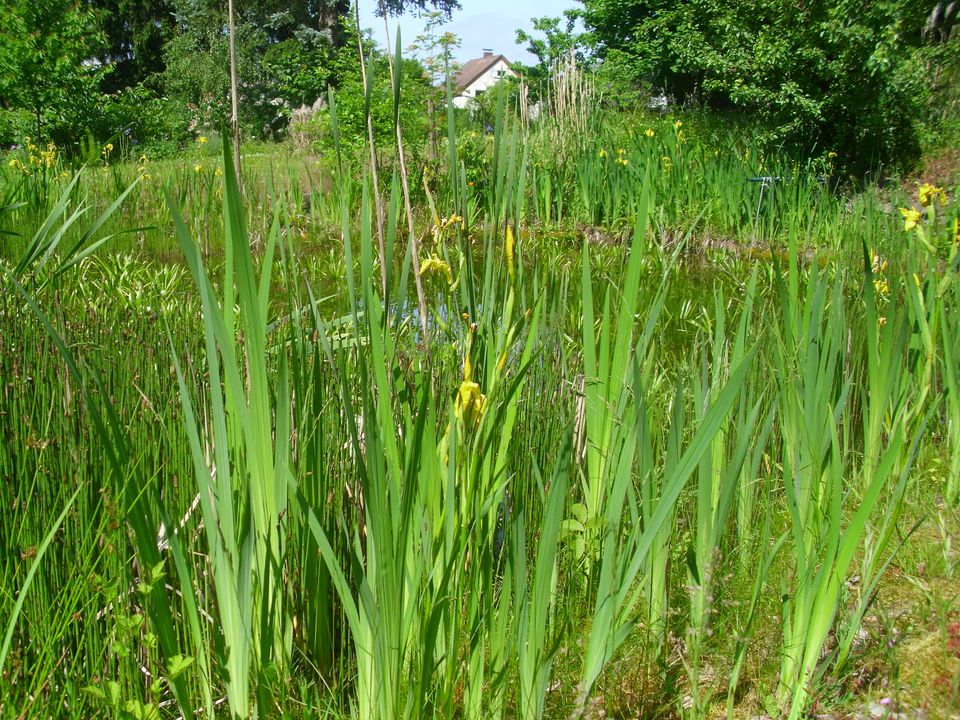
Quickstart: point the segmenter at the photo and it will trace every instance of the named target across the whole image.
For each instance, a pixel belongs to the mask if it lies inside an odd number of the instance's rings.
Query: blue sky
[[[459,36],[462,44],[455,54],[455,58],[461,62],[481,56],[483,48],[492,48],[495,53],[503,53],[509,60],[531,63],[536,60],[515,43],[515,32],[517,28],[532,29],[531,18],[545,16],[560,16],[564,10],[579,6],[576,0],[460,0],[461,10],[455,11],[450,22],[443,28]],[[377,0],[360,0],[361,24],[374,30],[374,37],[383,46],[384,31],[383,20],[373,15]],[[424,22],[411,14],[399,18],[402,42],[405,49],[423,29]],[[397,20],[390,18],[391,45],[394,36]]]

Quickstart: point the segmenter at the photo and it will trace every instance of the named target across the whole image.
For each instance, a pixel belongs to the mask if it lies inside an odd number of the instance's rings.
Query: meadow
[[[409,164],[399,130],[395,147],[317,156],[277,146],[245,147],[240,183],[226,142],[205,135],[179,159],[156,161],[97,147],[78,170],[52,147],[23,146],[0,166],[0,434],[0,716],[13,718],[346,717],[368,718],[955,717],[960,713],[960,285],[959,176],[894,178],[859,187],[841,186],[828,158],[804,163],[761,151],[749,134],[699,116],[598,110],[577,92],[533,124],[499,104],[490,127],[448,114],[437,156]]]

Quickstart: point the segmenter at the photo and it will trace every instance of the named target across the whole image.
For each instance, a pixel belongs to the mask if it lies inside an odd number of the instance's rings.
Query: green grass
[[[551,118],[526,130],[501,105],[490,137],[450,119],[447,155],[427,166],[383,148],[375,184],[365,153],[347,174],[335,162],[279,152],[245,160],[242,198],[225,147],[222,162],[198,152],[181,160],[88,168],[64,178],[62,165],[29,174],[4,162],[0,177],[4,291],[0,304],[0,630],[0,717],[464,717],[803,716],[815,708],[849,709],[894,694],[935,715],[958,697],[950,641],[957,581],[958,430],[956,188],[921,220],[929,247],[905,231],[899,211],[915,194],[909,185],[838,194],[818,181],[830,169],[753,156],[748,136],[723,135],[701,120],[591,113],[586,134]],[[931,673],[919,676],[888,642],[896,628],[925,645]],[[781,175],[757,210],[759,191],[746,177]]]

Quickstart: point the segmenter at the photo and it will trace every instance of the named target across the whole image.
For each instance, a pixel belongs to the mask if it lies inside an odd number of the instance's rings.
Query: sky
[[[481,57],[484,48],[490,48],[497,54],[504,54],[509,61],[533,64],[537,59],[515,43],[515,29],[532,30],[531,18],[546,16],[561,16],[564,10],[580,6],[576,0],[460,0],[461,10],[454,12],[450,23],[444,26],[441,31],[450,31],[461,38],[461,46],[454,53],[455,59],[461,63],[473,58]],[[360,0],[361,24],[372,29],[379,44],[384,45],[384,27],[382,18],[375,17],[376,0]],[[403,47],[408,47],[423,30],[424,21],[412,15],[406,15],[399,18]],[[391,47],[398,20],[390,18]]]

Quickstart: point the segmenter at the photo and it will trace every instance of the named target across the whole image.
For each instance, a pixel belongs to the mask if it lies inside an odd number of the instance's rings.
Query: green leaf
[[[189,656],[180,655],[176,655],[168,659],[167,668],[167,677],[171,680],[175,679],[188,669],[194,662],[194,658]]]

